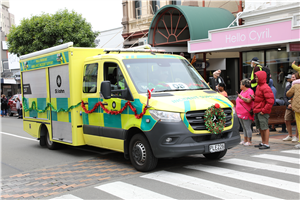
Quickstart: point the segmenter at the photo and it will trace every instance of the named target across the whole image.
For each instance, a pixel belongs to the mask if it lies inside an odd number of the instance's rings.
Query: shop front
[[[291,67],[292,62],[296,61],[296,65],[300,65],[300,8],[299,3],[292,3],[279,7],[272,7],[264,10],[245,12],[240,16],[246,21],[244,25],[208,31],[208,38],[199,40],[193,40],[188,42],[188,53],[194,53],[217,52],[240,52],[239,66],[237,71],[231,71],[230,73],[235,74],[234,90],[238,91],[239,85],[239,81],[244,78],[250,78],[252,70],[250,66],[250,62],[253,57],[258,57],[261,65],[267,65],[270,69],[275,88],[277,89],[277,98],[283,98],[286,81],[285,76],[294,72],[295,72]]]

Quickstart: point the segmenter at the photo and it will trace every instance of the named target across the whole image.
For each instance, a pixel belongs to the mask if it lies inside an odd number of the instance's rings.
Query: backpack
[[[268,85],[270,78],[271,75],[270,70],[267,65],[262,67],[262,71],[265,71],[267,75],[266,80]]]

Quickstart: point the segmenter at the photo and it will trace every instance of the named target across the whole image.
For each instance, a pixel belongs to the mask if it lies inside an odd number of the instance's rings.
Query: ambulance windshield
[[[172,58],[174,59],[164,58],[156,58],[150,59],[127,59],[123,60],[125,66],[136,88],[139,93],[145,93],[149,89],[154,89],[153,93],[154,92],[178,91],[181,90],[192,90],[209,89],[209,87],[202,77],[197,73],[195,69],[191,66],[189,62],[184,59]]]

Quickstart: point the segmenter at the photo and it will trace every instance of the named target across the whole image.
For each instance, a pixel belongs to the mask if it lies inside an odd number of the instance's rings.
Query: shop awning
[[[148,43],[153,46],[187,46],[187,41],[208,38],[208,31],[227,27],[235,18],[233,14],[227,10],[221,8],[201,7],[185,6],[171,5],[167,5],[158,10],[156,14],[153,18],[149,30],[148,39]]]

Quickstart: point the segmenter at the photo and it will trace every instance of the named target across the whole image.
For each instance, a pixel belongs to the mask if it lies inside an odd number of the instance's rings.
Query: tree
[[[29,19],[24,18],[21,22],[19,26],[12,26],[9,34],[7,35],[9,52],[16,54],[19,56],[58,45],[72,41],[74,43],[73,47],[94,47],[96,46],[94,42],[95,38],[99,35],[98,31],[93,32],[91,24],[87,22],[85,18],[73,11],[69,13],[66,8],[65,10],[60,10],[53,14],[46,14],[44,13],[38,16],[33,16]]]

